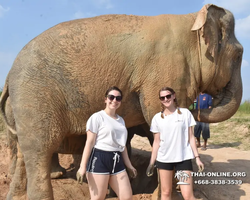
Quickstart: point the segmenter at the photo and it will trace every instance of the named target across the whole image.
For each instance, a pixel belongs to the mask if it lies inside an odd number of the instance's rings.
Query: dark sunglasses
[[[158,98],[162,101],[164,101],[166,97],[168,100],[171,98],[172,94],[169,94],[165,96],[161,96]]]
[[[120,102],[122,100],[122,96],[121,96],[107,95],[107,98],[111,101],[113,101],[116,97],[116,101]]]

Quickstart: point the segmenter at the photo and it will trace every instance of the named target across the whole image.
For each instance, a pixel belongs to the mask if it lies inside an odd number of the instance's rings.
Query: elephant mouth
[[[211,95],[213,99],[213,108],[218,106],[220,105],[221,107],[222,102],[225,97],[227,89],[229,83],[226,85],[227,86],[217,92],[217,94],[213,95],[212,93]]]
[[[203,91],[206,93],[210,94],[213,98],[213,104],[212,109],[208,109],[194,110],[192,112],[193,115],[196,120],[209,123],[215,123],[227,120],[228,119],[234,115],[237,111],[241,101],[242,95],[242,85],[241,78],[234,78],[234,80],[229,81],[225,87],[218,91],[218,89],[216,94],[213,93],[208,91]]]

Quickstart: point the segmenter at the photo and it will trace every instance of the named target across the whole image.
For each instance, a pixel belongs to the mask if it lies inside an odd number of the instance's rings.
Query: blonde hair
[[[159,96],[160,98],[160,93],[163,91],[167,91],[171,92],[172,95],[176,93],[175,92],[172,88],[168,87],[163,87],[159,92]],[[177,103],[177,99],[176,96],[174,100],[175,106],[178,110],[178,112],[177,110],[178,114],[182,114],[179,108],[178,101]],[[163,111],[164,113],[165,108],[163,104],[161,102],[161,117],[164,118]]]

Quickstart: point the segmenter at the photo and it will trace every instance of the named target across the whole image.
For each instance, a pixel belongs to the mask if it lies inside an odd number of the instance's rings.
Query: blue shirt
[[[200,109],[208,109],[210,105],[211,107],[212,105],[212,97],[210,95],[203,93],[205,94],[201,94],[199,95],[200,103],[199,101]],[[196,109],[198,109],[198,98],[197,96],[196,103]]]

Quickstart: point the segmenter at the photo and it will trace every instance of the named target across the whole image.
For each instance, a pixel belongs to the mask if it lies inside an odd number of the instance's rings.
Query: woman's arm
[[[154,133],[154,140],[152,150],[150,162],[146,172],[147,176],[152,176],[154,172],[154,166],[157,156],[158,151],[160,144],[160,133]]]
[[[154,164],[156,160],[158,151],[160,144],[160,133],[154,133],[154,140],[152,150],[150,162],[151,165],[155,165]]]
[[[188,131],[189,135],[189,142],[195,157],[197,166],[198,166],[199,170],[199,171],[203,171],[204,167],[204,165],[201,161],[200,158],[196,144],[195,137],[193,131],[193,127],[191,127],[193,126],[189,127]]]
[[[126,167],[130,168],[133,167],[130,160],[128,156],[127,150],[126,146],[124,150],[122,153],[123,160]]]
[[[87,131],[87,138],[85,146],[83,151],[82,158],[81,162],[80,167],[78,170],[79,173],[82,177],[86,172],[87,164],[92,150],[95,144],[96,140],[96,136],[97,134],[90,132],[92,131]]]
[[[137,172],[136,170],[132,165],[130,160],[128,156],[127,150],[126,146],[123,152],[122,151],[122,156],[124,163],[128,170],[129,174],[132,178],[135,178],[137,176]]]

